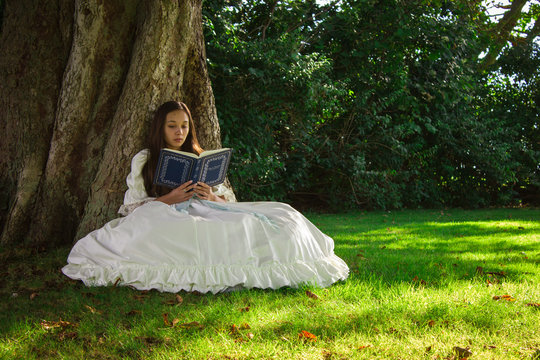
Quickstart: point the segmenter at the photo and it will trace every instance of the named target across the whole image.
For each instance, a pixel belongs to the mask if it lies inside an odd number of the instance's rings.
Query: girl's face
[[[186,112],[181,110],[174,110],[166,115],[164,130],[164,138],[167,148],[176,150],[180,150],[183,143],[184,143],[189,132],[189,120],[188,116]]]

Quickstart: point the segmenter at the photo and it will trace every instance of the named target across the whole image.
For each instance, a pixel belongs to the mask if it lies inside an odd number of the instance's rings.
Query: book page
[[[163,149],[169,151],[176,153],[182,154],[193,158],[201,158],[207,156],[224,151],[225,150],[229,150],[229,148],[224,148],[220,149],[212,150],[205,151],[198,155],[192,153],[166,148]]]

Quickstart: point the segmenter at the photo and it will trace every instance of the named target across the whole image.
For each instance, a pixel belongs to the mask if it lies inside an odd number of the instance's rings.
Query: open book
[[[203,182],[210,186],[214,186],[223,183],[225,179],[230,160],[232,149],[228,148],[205,151],[199,155],[191,153],[164,148],[160,152],[158,163],[154,179],[155,184],[171,188],[175,188],[190,180],[194,183],[199,182]]]

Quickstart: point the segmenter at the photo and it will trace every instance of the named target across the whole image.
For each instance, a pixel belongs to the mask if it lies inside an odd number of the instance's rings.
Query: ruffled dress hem
[[[86,264],[82,265],[69,264],[63,267],[63,273],[73,279],[82,280],[86,286],[107,286],[111,285],[130,286],[140,290],[146,290],[155,289],[161,292],[168,292],[175,293],[181,291],[206,293],[210,292],[214,294],[236,287],[247,288],[277,289],[286,286],[296,288],[301,284],[314,285],[320,287],[327,287],[339,280],[346,279],[349,271],[347,266],[337,255],[331,255],[327,257],[308,262],[301,261],[285,264],[277,262],[266,264],[262,266],[248,265],[181,266],[169,265],[159,265],[123,264],[115,267]]]

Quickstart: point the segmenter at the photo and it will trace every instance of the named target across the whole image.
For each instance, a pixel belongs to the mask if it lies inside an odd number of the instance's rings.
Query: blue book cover
[[[160,152],[158,163],[154,179],[155,184],[171,188],[175,188],[190,180],[194,183],[199,182],[203,182],[210,186],[214,186],[224,182],[230,161],[232,149],[228,148],[206,151],[198,155],[186,152],[163,148]]]

